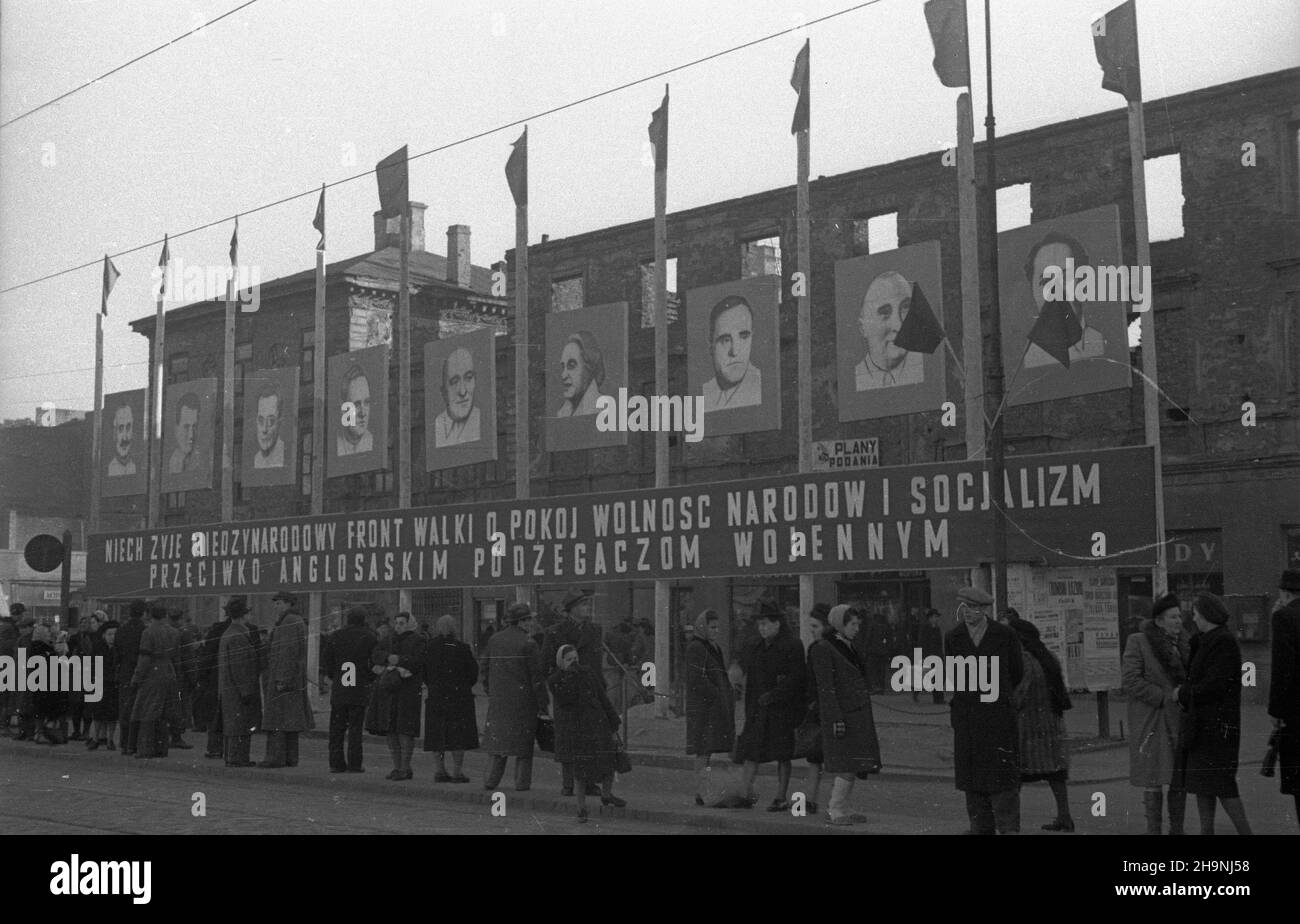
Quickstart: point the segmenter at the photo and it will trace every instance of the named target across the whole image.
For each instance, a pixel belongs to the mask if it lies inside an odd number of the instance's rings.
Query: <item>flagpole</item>
[[[1000,307],[999,252],[997,234],[997,201],[996,137],[993,97],[990,0],[985,0],[987,108],[986,121],[987,170],[986,185],[986,230],[990,247],[989,272],[991,352],[990,357],[988,400],[993,407],[999,409],[992,421],[990,445],[991,449],[991,478],[996,499],[994,506],[994,567],[993,574],[994,618],[1004,611],[1006,604],[1007,550],[1007,524],[1003,488],[1005,477],[1003,414],[1000,409],[1003,397],[1004,383]]]
[[[409,201],[404,201],[401,219],[401,242],[398,309],[398,354],[399,368],[398,399],[398,508],[404,510],[409,509],[411,502],[411,402],[410,398],[411,376],[411,337],[409,283],[409,257],[411,230],[411,209]],[[411,588],[401,588],[399,592],[398,611],[411,612]],[[448,260],[452,259],[454,255],[448,254]]]
[[[810,293],[812,289],[809,200],[810,143],[810,117],[808,126],[796,133],[797,152],[796,228],[798,269],[803,275],[803,294],[797,297],[797,374],[799,386],[798,395],[798,469],[800,473],[810,472],[812,468],[811,317]],[[806,648],[814,642],[810,618],[814,597],[813,575],[805,570],[798,577],[800,634]]]
[[[95,366],[94,375],[94,410],[92,426],[91,464],[92,468],[90,508],[89,518],[91,532],[100,532],[102,477],[101,467],[102,461],[103,405],[103,310],[108,294],[105,290],[102,294],[101,310],[96,313]]]
[[[529,379],[529,351],[530,347],[528,281],[528,205],[526,195],[523,202],[516,201],[515,216],[515,330],[515,466],[516,500],[527,500],[530,496],[530,423],[531,419]],[[520,603],[528,602],[527,586],[521,583],[515,586],[515,600]],[[522,136],[527,152],[527,125]],[[525,190],[527,173],[527,156],[524,160]]]
[[[164,306],[169,259],[161,262],[162,274],[156,308],[153,369],[149,389],[150,403],[148,505],[148,527],[157,528],[161,523],[162,407],[162,390],[165,355],[165,317]],[[167,251],[166,235],[163,250]]]
[[[228,282],[225,304],[224,351],[222,401],[222,447],[221,516],[223,524],[228,525],[234,521],[233,478],[234,409],[234,358],[236,334],[235,292],[237,281],[237,237],[238,223],[236,217],[234,238],[231,253],[231,276]],[[221,603],[225,603],[229,595],[222,595]]]
[[[970,92],[962,92],[957,100],[957,117],[958,235],[959,239],[962,301],[965,431],[968,461],[985,455],[985,422],[987,418],[981,392],[984,383],[982,326],[980,310],[981,299],[979,269],[978,225],[972,101]]]
[[[655,337],[655,387],[657,395],[666,395],[669,387],[668,376],[667,285],[666,277],[667,263],[666,198],[667,194],[667,152],[656,152],[654,181]],[[659,579],[654,584],[655,634],[655,687],[658,692],[671,691],[671,645],[670,588],[667,580]],[[667,488],[670,483],[670,458],[667,432],[661,430],[655,434],[655,488]],[[657,718],[669,718],[670,696],[655,696]],[[665,124],[662,143],[667,147],[667,128]],[[665,102],[668,98],[669,86],[665,84]],[[668,112],[665,104],[665,121]]]
[[[322,183],[321,200],[321,241],[316,250],[313,344],[313,425],[310,512],[314,517],[324,513],[324,494],[326,431],[325,398],[326,388],[325,303],[326,289],[323,214],[324,188]],[[319,646],[317,642],[321,635],[323,616],[323,594],[315,590],[309,597],[308,636],[308,659],[307,670],[309,681],[319,678]],[[313,712],[319,707],[320,691],[317,683],[308,683],[309,696]]]

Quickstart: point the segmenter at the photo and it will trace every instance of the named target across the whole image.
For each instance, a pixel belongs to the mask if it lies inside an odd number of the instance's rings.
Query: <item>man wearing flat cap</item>
[[[954,734],[955,787],[965,793],[972,834],[1019,833],[1019,738],[1017,718],[1011,695],[1023,678],[1022,649],[1015,631],[990,619],[993,600],[988,593],[971,585],[958,590],[958,625],[945,636],[944,651],[948,657],[990,659],[989,676],[996,669],[998,679],[997,698],[985,703],[979,690],[952,691],[951,722]]]
[[[591,672],[594,677],[603,679],[604,653],[603,629],[592,623],[592,596],[577,588],[571,588],[564,597],[561,605],[566,614],[564,619],[547,629],[542,649],[541,663],[547,667],[555,664],[557,651],[566,644],[574,646],[578,650],[579,664]],[[562,772],[562,794],[568,796],[573,795],[574,782],[573,765],[569,762],[561,762]],[[599,787],[592,783],[588,788],[588,795],[599,795]]]
[[[312,715],[308,701],[307,682],[307,627],[297,611],[297,596],[287,591],[279,591],[272,597],[272,606],[277,619],[268,644],[265,683],[266,704],[263,713],[263,726],[268,732],[265,759],[257,765],[262,768],[294,767],[299,763],[299,732],[312,728]]]
[[[1282,573],[1279,583],[1278,605],[1271,619],[1271,644],[1272,662],[1268,710],[1279,736],[1280,785],[1282,794],[1291,794],[1295,800],[1296,814],[1300,820],[1300,570],[1288,569]]]
[[[261,705],[258,686],[260,670],[260,644],[257,631],[247,623],[248,607],[243,598],[235,597],[226,605],[229,625],[221,635],[218,648],[218,692],[220,702],[224,757],[227,766],[244,768],[255,766],[250,757],[252,731],[261,724]]]
[[[484,790],[495,790],[503,778],[508,758],[515,757],[515,791],[527,791],[531,787],[533,752],[539,717],[546,711],[546,673],[541,666],[539,648],[521,625],[532,617],[532,609],[527,603],[516,603],[509,607],[505,616],[505,627],[494,633],[487,644],[481,676],[484,689],[490,699],[484,728],[483,747],[492,756]]]

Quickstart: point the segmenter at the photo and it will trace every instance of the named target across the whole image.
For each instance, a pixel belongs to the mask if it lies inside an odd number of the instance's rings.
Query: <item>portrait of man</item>
[[[894,341],[910,308],[912,283],[897,271],[888,270],[873,278],[862,298],[858,324],[865,348],[863,356],[854,369],[855,390],[859,392],[921,383],[924,379],[924,354],[909,351],[896,346]]]
[[[167,470],[169,474],[180,474],[195,470],[199,463],[199,455],[195,452],[197,433],[201,407],[201,402],[198,394],[194,392],[186,392],[181,397],[176,407],[172,431],[174,447],[169,457]]]
[[[603,356],[594,334],[588,330],[579,330],[570,335],[563,346],[560,356],[560,378],[563,401],[557,410],[556,417],[563,418],[596,414],[598,410],[596,403],[605,381],[605,368]]]
[[[254,468],[259,469],[283,468],[285,461],[285,444],[280,432],[280,414],[281,398],[275,386],[268,384],[259,389],[256,398],[255,430],[257,446],[253,460]]]
[[[108,463],[108,477],[117,477],[132,476],[136,474],[136,465],[131,453],[134,441],[135,414],[129,403],[122,403],[117,407],[112,420],[112,437],[115,455]]]
[[[747,298],[735,294],[721,298],[710,311],[709,326],[714,375],[703,384],[703,407],[705,413],[726,409],[747,407],[762,404],[763,398],[761,369],[751,360],[751,351],[754,344],[754,312]]]
[[[440,448],[478,441],[481,437],[481,410],[475,403],[476,377],[473,355],[465,347],[457,347],[443,361],[441,369],[441,393],[446,409],[436,416],[434,423],[435,447]]]
[[[1041,313],[1046,303],[1044,291],[1051,268],[1058,268],[1063,275],[1066,271],[1066,260],[1072,258],[1074,267],[1090,265],[1088,253],[1076,239],[1060,231],[1050,231],[1031,247],[1024,268],[1035,308],[1035,319]],[[1087,302],[1070,302],[1069,306],[1074,313],[1082,332],[1081,339],[1068,347],[1070,362],[1101,357],[1105,355],[1106,339],[1100,330],[1089,325]],[[1024,365],[1027,369],[1058,363],[1055,359],[1039,346],[1031,343],[1025,356]]]
[[[353,363],[344,375],[340,391],[343,424],[336,440],[336,455],[341,457],[370,452],[374,449],[374,437],[370,430],[371,388],[365,371],[359,363]]]

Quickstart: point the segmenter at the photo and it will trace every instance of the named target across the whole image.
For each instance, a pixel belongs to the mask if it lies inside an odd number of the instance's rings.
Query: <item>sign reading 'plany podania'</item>
[[[1135,447],[1026,457],[1010,461],[1000,490],[994,487],[985,461],[952,462],[850,471],[782,475],[742,481],[390,511],[374,511],[96,535],[88,543],[86,592],[97,596],[176,595],[418,587],[488,586],[507,581],[612,580],[971,567],[990,559],[994,505],[1008,509],[1011,555],[1056,564],[1148,565],[1155,560],[1151,449]]]

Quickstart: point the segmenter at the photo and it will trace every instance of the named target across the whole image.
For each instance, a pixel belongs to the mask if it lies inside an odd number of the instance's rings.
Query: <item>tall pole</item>
[[[528,206],[526,200],[516,203],[515,234],[515,271],[514,275],[515,303],[515,465],[516,500],[527,500],[530,496],[531,419],[529,369],[529,351],[530,347],[528,281]],[[528,587],[522,583],[515,586],[515,602],[528,602]],[[526,144],[527,130],[525,126],[524,136]],[[523,167],[527,170],[527,159]]]
[[[991,429],[991,477],[995,499],[994,530],[994,618],[1006,608],[1007,553],[1007,530],[1004,485],[1005,480],[1004,433],[1002,408],[1004,389],[1004,371],[1001,331],[997,229],[997,189],[996,142],[991,55],[991,25],[990,0],[985,0],[987,104],[986,125],[987,160],[986,197],[986,233],[989,241],[990,331],[992,343],[989,374],[989,404],[995,411]]]
[[[101,445],[103,429],[103,311],[96,311],[96,324],[94,388],[94,412],[92,420],[91,471],[90,486],[91,490],[89,519],[91,532],[98,532],[100,528],[102,487],[102,449]]]
[[[409,201],[404,203],[401,219],[401,245],[399,279],[398,316],[397,320],[399,376],[398,389],[398,508],[404,510],[409,509],[411,502],[411,402],[410,398],[411,378],[411,335],[409,281],[409,257],[411,230],[411,208]],[[411,590],[403,587],[399,592],[399,611],[411,612]]]
[[[237,254],[232,246],[231,278],[228,282],[225,305],[224,350],[222,405],[222,447],[221,516],[223,524],[230,524],[234,518],[233,481],[234,405],[234,358],[236,334],[236,300]]]
[[[149,392],[149,421],[148,527],[157,528],[161,521],[162,409],[162,394],[165,354],[165,318],[164,305],[166,290],[167,261],[163,259],[160,263],[162,271],[161,283],[157,299],[154,342],[154,359]],[[165,237],[164,252],[168,248]]]
[[[812,288],[809,201],[810,129],[806,128],[796,133],[797,149],[797,185],[796,208],[797,266],[803,277],[803,293],[797,297],[798,454],[799,473],[812,471],[811,320],[810,292]],[[814,642],[810,620],[814,591],[812,574],[805,572],[798,575],[799,592],[800,636],[806,647]]]
[[[325,396],[326,390],[326,369],[325,306],[326,284],[323,239],[324,232],[322,227],[322,244],[316,249],[316,263],[313,340],[313,426],[311,482],[311,514],[316,517],[324,512],[324,497],[326,430]],[[321,634],[323,614],[323,594],[316,590],[309,595],[308,636],[308,678],[313,681],[319,677],[319,639]],[[319,706],[320,690],[314,683],[308,683],[309,697],[314,712]]]
[[[957,99],[958,233],[960,252],[963,340],[965,431],[968,461],[982,457],[986,451],[985,414],[983,395],[983,343],[980,305],[979,240],[971,94],[964,91]]]
[[[69,631],[77,627],[71,626],[69,617],[71,589],[72,541],[72,531],[64,529],[62,536],[63,552],[61,566],[61,594],[62,628]]]
[[[667,236],[666,225],[667,157],[656,155],[655,182],[654,250],[655,268],[655,387],[657,395],[667,395],[669,386],[668,377],[667,285]],[[654,584],[655,634],[655,686],[658,693],[671,690],[671,645],[670,588],[667,580],[659,579]],[[667,488],[670,483],[670,466],[668,433],[661,430],[655,434],[655,488]],[[655,698],[657,718],[669,717],[670,697],[658,694]],[[665,127],[663,140],[666,146],[667,131]],[[669,94],[666,85],[665,98]]]

